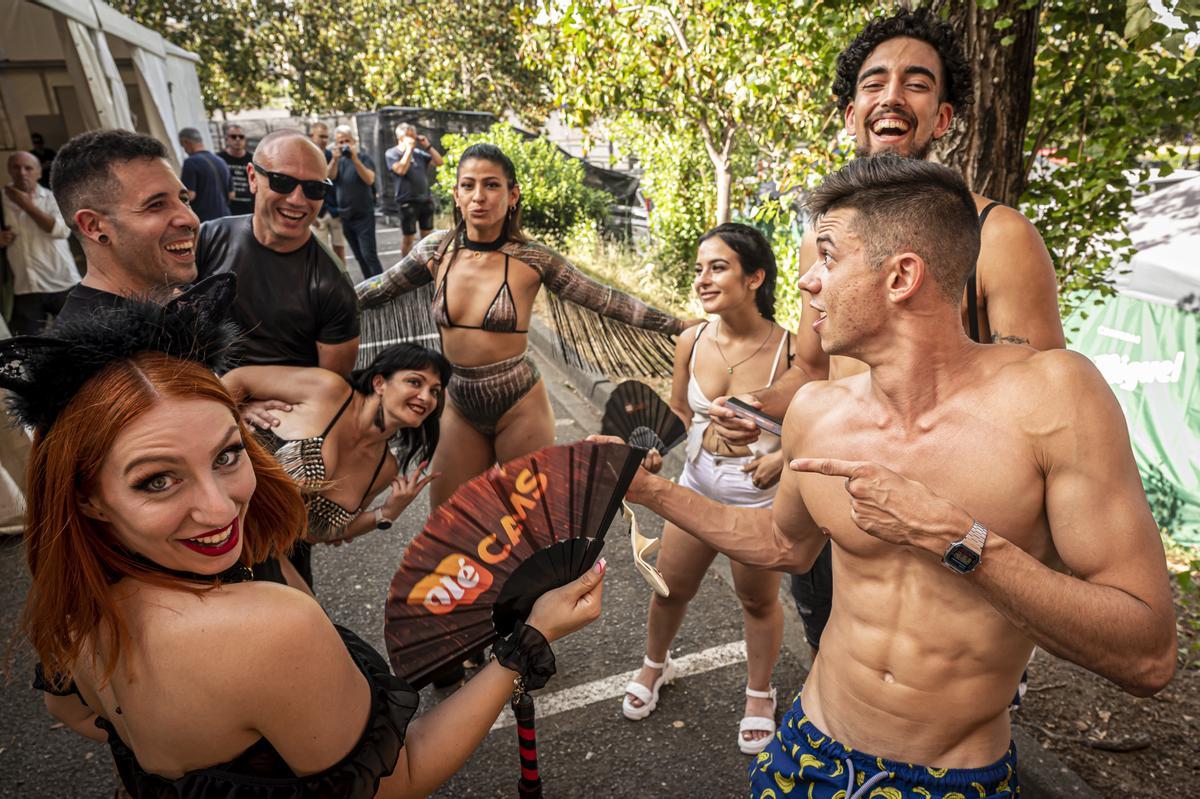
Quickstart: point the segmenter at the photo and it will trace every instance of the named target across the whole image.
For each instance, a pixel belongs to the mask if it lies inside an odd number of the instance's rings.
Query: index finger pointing
[[[795,471],[817,473],[833,476],[842,476],[848,478],[853,478],[861,467],[865,465],[865,462],[852,461],[833,459],[809,458],[798,458],[792,460],[789,465],[791,469]]]

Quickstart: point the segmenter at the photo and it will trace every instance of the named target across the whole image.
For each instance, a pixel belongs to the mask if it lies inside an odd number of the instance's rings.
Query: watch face
[[[969,573],[979,564],[980,556],[968,547],[960,543],[951,547],[944,556],[943,561],[950,568],[961,573]]]
[[[383,530],[389,530],[392,526],[393,522],[385,519],[381,519],[376,525],[376,529]]]

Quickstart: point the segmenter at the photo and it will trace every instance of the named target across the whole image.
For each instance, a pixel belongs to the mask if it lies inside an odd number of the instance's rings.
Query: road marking
[[[625,686],[636,676],[638,669],[536,697],[536,716],[541,718],[567,711],[578,709],[597,702],[615,699],[625,695]],[[673,661],[677,670],[676,679],[696,675],[746,661],[745,641],[735,641],[681,657]],[[499,718],[491,727],[492,731],[515,725],[515,719],[509,706],[505,706]]]

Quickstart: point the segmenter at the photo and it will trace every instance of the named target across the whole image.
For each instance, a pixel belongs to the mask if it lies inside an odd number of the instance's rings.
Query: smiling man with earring
[[[64,219],[81,244],[86,260],[86,273],[81,283],[72,289],[56,319],[56,325],[88,313],[94,308],[119,306],[127,296],[169,297],[178,288],[196,280],[195,241],[199,221],[189,204],[187,191],[167,159],[167,149],[156,139],[121,130],[101,130],[78,135],[61,148],[53,166],[52,189]]]

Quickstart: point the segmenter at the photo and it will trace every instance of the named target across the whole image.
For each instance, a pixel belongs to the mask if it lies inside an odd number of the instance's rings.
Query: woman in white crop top
[[[716,227],[700,238],[694,286],[705,312],[718,318],[687,330],[677,340],[670,406],[689,428],[686,464],[678,483],[726,504],[767,508],[772,502],[783,463],[778,437],[765,433],[750,447],[730,445],[709,422],[708,407],[712,398],[750,392],[768,385],[789,368],[792,355],[791,334],[773,321],[776,263],[769,244],[759,232],[745,225],[730,223]],[[649,608],[647,645],[643,668],[627,688],[622,710],[629,719],[643,719],[656,709],[660,687],[675,675],[668,650],[716,551],[669,522],[665,525],[657,565],[671,590],[668,599],[653,595]],[[731,563],[735,586],[743,611],[748,667],[745,714],[738,732],[738,748],[750,755],[762,750],[774,732],[774,693],[769,680],[781,646],[783,620],[779,597],[781,574]]]

